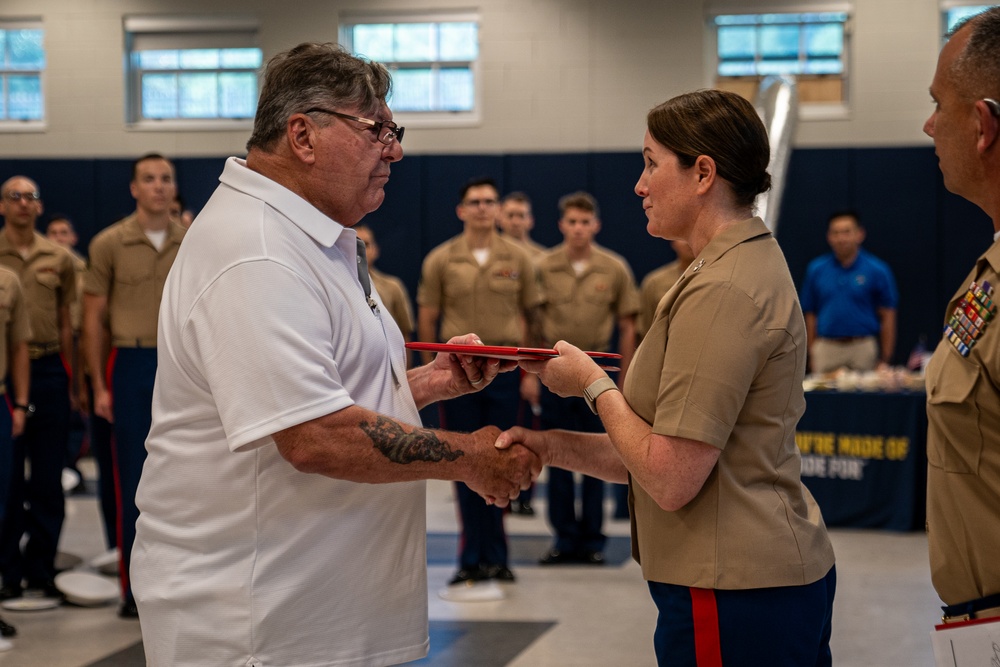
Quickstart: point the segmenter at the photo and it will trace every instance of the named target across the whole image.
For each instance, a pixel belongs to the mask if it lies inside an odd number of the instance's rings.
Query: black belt
[[[979,618],[988,618],[1000,616],[1000,594],[993,594],[988,596],[952,605],[942,606],[943,614],[942,620],[946,623],[959,622]]]

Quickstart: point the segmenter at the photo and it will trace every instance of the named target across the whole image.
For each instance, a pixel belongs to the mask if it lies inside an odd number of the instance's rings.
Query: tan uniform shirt
[[[608,250],[595,245],[582,273],[577,274],[567,255],[565,245],[561,244],[535,260],[546,299],[541,316],[543,338],[546,346],[551,346],[562,339],[584,350],[606,351],[609,346],[616,320],[636,314],[638,307],[638,295],[632,272],[625,259]]]
[[[72,304],[76,299],[76,277],[70,253],[36,232],[26,257],[22,256],[0,229],[0,264],[14,271],[19,277],[27,306],[32,334],[31,345],[37,349],[31,353],[33,357],[59,352],[60,336],[58,314],[61,307]]]
[[[369,270],[375,289],[389,313],[398,326],[404,337],[409,339],[415,327],[411,304],[406,288],[399,278],[381,272],[369,266]]]
[[[158,313],[164,284],[186,230],[177,223],[171,222],[161,250],[157,251],[146,235],[133,214],[101,231],[91,242],[89,253],[90,262],[85,281],[85,293],[108,297],[108,313],[113,347],[156,347]]]
[[[530,258],[522,248],[494,233],[491,240],[488,261],[481,267],[469,248],[464,235],[456,236],[432,250],[424,260],[417,300],[419,305],[440,310],[440,339],[446,341],[455,336],[475,332],[487,345],[520,345],[524,334],[520,319],[526,310],[540,304],[542,297]]]
[[[4,392],[4,379],[7,375],[9,354],[12,348],[20,343],[31,340],[31,333],[27,307],[20,283],[16,274],[11,270],[0,267],[0,327],[2,331],[0,338],[0,393]]]
[[[721,456],[699,493],[685,507],[673,512],[663,511],[641,487],[631,481],[633,553],[647,580],[699,588],[742,589],[811,584],[826,575],[834,562],[834,554],[818,506],[800,481],[800,456],[795,441],[795,427],[806,406],[802,386],[805,368],[806,331],[795,288],[780,248],[761,220],[756,218],[732,226],[715,237],[661,302],[649,332],[637,350],[625,380],[624,395],[634,411],[652,426],[653,433],[694,439],[722,449]]]
[[[649,329],[658,304],[669,289],[680,277],[684,268],[679,259],[674,261],[655,270],[646,275],[642,282],[640,289],[640,306],[637,320],[636,329],[639,336],[643,337]]]
[[[927,453],[928,457],[927,522],[932,583],[942,600],[950,606],[1000,592],[1000,389],[1000,311],[977,337],[966,358],[943,336],[926,368],[928,430]],[[946,323],[973,281],[981,286],[985,280],[995,288],[1000,287],[1000,242],[995,242],[980,258],[945,310]]]

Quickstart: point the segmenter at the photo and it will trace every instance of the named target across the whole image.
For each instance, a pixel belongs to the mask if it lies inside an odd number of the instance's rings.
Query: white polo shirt
[[[385,308],[378,316],[367,306],[356,268],[356,236],[289,190],[247,168],[241,159],[228,159],[221,183],[189,232],[166,282],[159,317],[158,364],[147,458],[136,498],[140,513],[130,572],[140,613],[147,661],[151,665],[250,665],[254,666],[387,665],[421,658],[428,650],[424,483],[360,484],[297,471],[278,453],[272,433],[357,404],[417,426],[421,420],[406,381],[404,340]]]

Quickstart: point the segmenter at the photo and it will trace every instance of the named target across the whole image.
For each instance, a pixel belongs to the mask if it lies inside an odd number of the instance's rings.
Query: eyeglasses
[[[378,141],[386,145],[391,145],[394,138],[398,143],[402,140],[405,128],[397,125],[391,121],[377,121],[346,114],[318,107],[314,107],[307,110],[305,113],[321,112],[342,118],[355,121],[369,125],[371,129],[375,132]]]
[[[1000,103],[996,100],[989,98],[983,98],[984,103],[988,106],[991,111],[993,115],[1000,117]]]
[[[18,202],[23,199],[26,201],[35,201],[40,200],[41,196],[39,191],[24,192],[10,191],[3,195],[4,198],[12,202]]]
[[[22,200],[27,201],[37,201],[42,198],[42,193],[37,190],[30,192],[17,192],[16,190],[12,190],[4,195],[4,199],[8,201],[18,202]]]
[[[498,204],[498,201],[495,199],[473,199],[471,200],[467,200],[463,202],[463,205],[474,208],[477,208],[481,206],[492,206]]]

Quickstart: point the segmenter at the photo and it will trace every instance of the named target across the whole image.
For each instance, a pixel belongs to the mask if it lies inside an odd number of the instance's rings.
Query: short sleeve
[[[898,302],[898,292],[894,276],[888,265],[883,263],[881,274],[882,272],[881,290],[877,305],[882,308],[896,309]]]
[[[731,283],[710,282],[687,288],[678,299],[670,320],[665,356],[656,405],[653,432],[698,440],[720,448],[724,447],[742,409],[751,386],[766,360],[771,345],[762,324],[761,313],[750,297]]]
[[[108,234],[100,234],[91,242],[88,253],[89,257],[88,266],[84,279],[84,292],[92,295],[105,296],[109,295],[112,276],[112,256]]]
[[[11,347],[23,341],[30,341],[32,336],[29,317],[22,288],[18,279],[11,280],[14,293],[11,306],[11,317],[9,333],[9,343]]]
[[[332,312],[323,291],[284,265],[267,259],[237,264],[218,277],[196,301],[184,322],[182,339],[186,355],[191,355],[215,402],[231,449],[235,450],[281,430],[348,407],[354,403],[341,381],[333,347],[335,323],[354,316],[347,307]]]
[[[421,276],[417,293],[417,305],[440,310],[442,303],[442,293],[440,251],[432,251],[425,259],[422,265]]]

